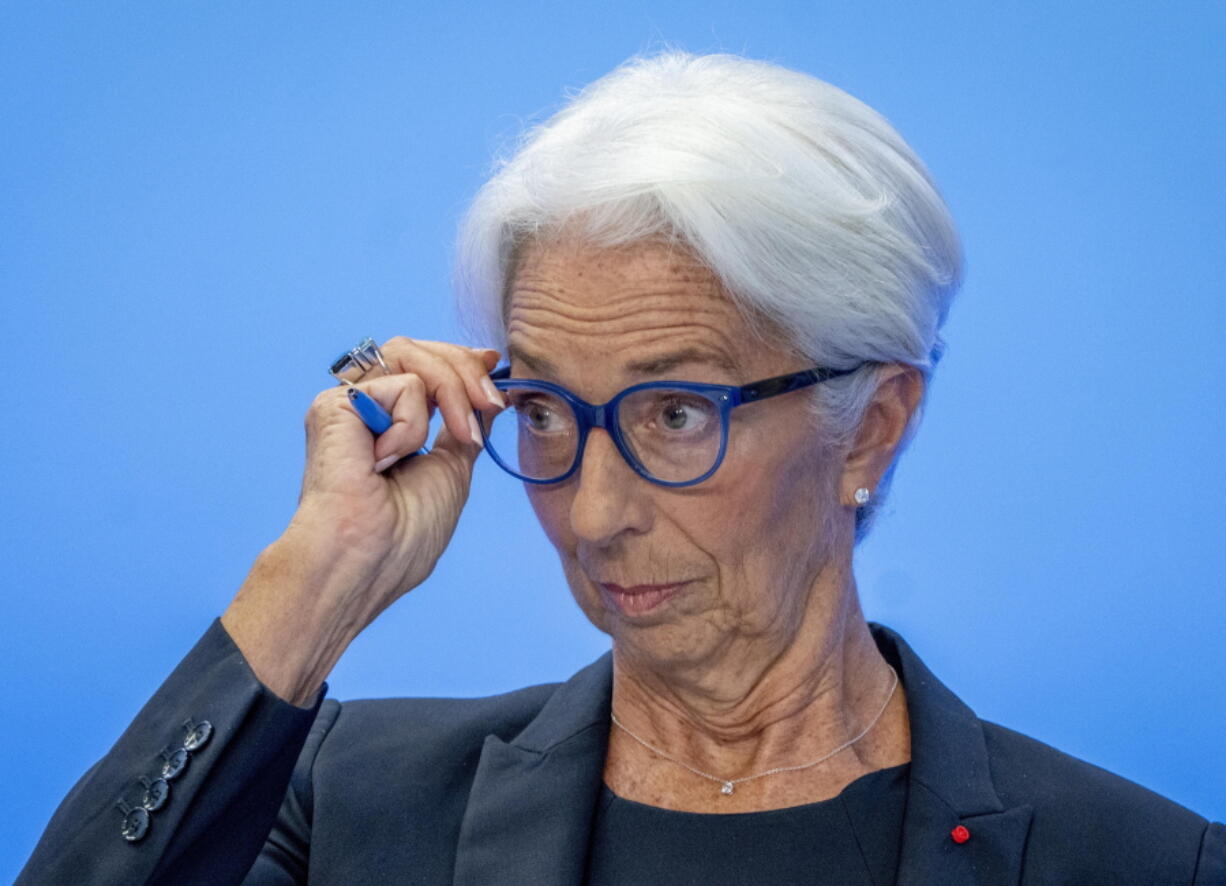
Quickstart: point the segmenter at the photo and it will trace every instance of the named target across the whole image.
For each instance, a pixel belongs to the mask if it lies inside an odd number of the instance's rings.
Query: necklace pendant
[[[723,784],[720,790],[721,794],[726,795],[732,795],[734,791],[734,786],[732,782],[726,780]]]

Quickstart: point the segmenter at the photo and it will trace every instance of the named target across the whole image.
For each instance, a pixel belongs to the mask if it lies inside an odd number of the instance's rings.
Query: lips
[[[623,615],[632,616],[645,614],[657,608],[689,582],[684,581],[670,584],[623,586],[612,583],[598,583],[605,597]]]

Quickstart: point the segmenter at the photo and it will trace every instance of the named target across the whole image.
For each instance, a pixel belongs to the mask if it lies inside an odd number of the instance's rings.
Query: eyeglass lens
[[[649,388],[626,395],[618,404],[617,419],[623,442],[647,473],[661,481],[679,483],[696,479],[711,469],[718,460],[722,436],[721,408],[706,396],[688,390]],[[569,403],[559,395],[539,389],[515,386],[502,388],[509,407],[495,416],[483,415],[489,448],[505,466],[526,479],[549,481],[565,475],[574,464],[579,442],[579,420]]]

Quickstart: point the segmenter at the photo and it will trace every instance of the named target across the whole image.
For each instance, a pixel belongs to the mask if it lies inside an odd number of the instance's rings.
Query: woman
[[[395,421],[374,440],[340,388],[322,392],[307,414],[308,458],[299,508],[286,532],[261,555],[232,604],[57,813],[20,882],[851,883],[1226,883],[1226,830],[1139,787],[977,717],[936,680],[899,636],[864,620],[850,563],[918,419],[961,263],[950,215],[918,160],[882,118],[847,94],[804,75],[735,57],[668,54],[627,64],[590,87],[528,139],[479,194],[462,231],[460,254],[467,308],[498,350],[395,338],[381,349],[388,370],[355,380]],[[323,681],[350,641],[388,605],[425,580],[448,544],[482,447],[524,484],[582,610],[612,638],[613,651],[566,682],[479,700],[321,701]],[[429,453],[419,455],[434,408],[445,422]]]

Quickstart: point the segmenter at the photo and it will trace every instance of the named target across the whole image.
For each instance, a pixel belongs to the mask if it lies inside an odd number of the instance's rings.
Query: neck
[[[876,647],[861,610],[850,569],[838,569],[837,574],[819,577],[792,632],[781,637],[736,638],[704,661],[657,666],[614,649],[613,711],[630,730],[666,754],[722,779],[740,778],[777,767],[800,765],[819,758],[860,733],[882,711],[894,677]],[[909,760],[909,735],[901,687],[897,688],[877,723],[859,742],[812,769],[747,781],[733,804],[721,798],[721,811],[768,808],[832,796],[861,774]],[[614,728],[606,776],[618,794],[673,808],[694,808],[718,797],[718,786],[671,762],[666,762]]]

